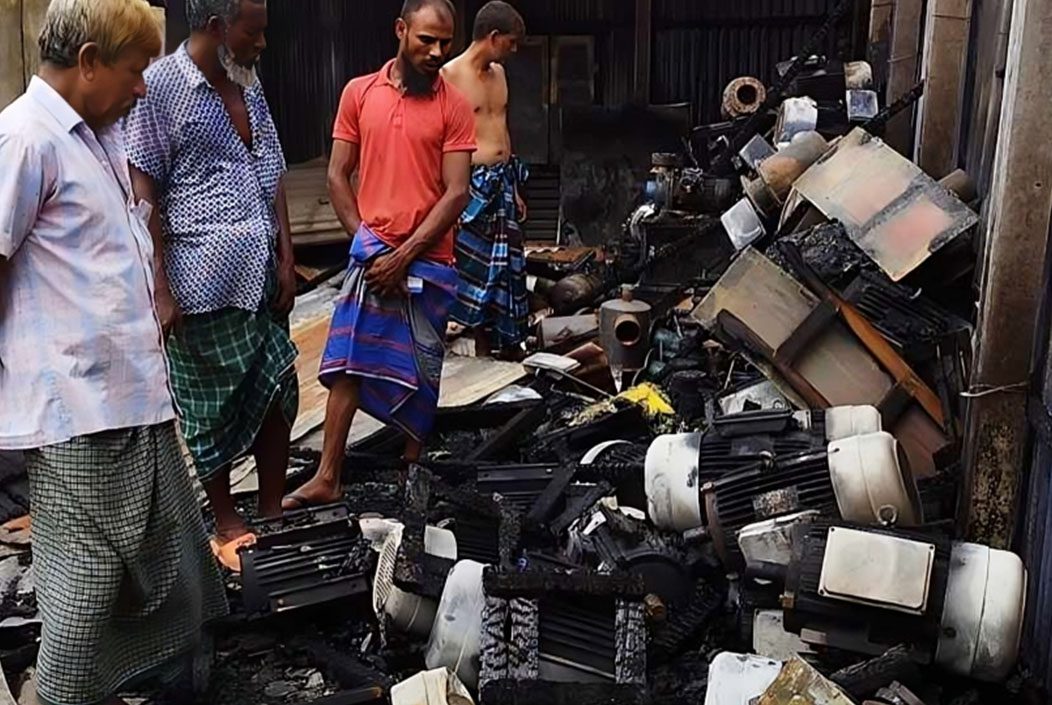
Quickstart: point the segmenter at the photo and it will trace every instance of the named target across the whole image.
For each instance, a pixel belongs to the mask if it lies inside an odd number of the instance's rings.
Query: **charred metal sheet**
[[[631,404],[612,414],[608,414],[592,422],[569,428],[562,428],[540,438],[528,454],[535,458],[549,458],[553,460],[560,460],[582,454],[600,443],[611,440],[629,440],[645,435],[647,427],[643,410],[639,405]]]
[[[820,53],[820,49],[826,37],[843,16],[851,4],[848,0],[841,0],[828,15],[824,24],[811,36],[806,44],[780,75],[779,81],[769,89],[765,100],[757,111],[749,116],[733,134],[722,152],[712,163],[711,170],[717,173],[727,172],[733,158],[757,132],[766,117],[766,111],[776,106],[786,91],[796,79],[811,56]]]
[[[417,591],[423,588],[425,580],[425,556],[424,539],[427,521],[427,515],[431,494],[431,474],[421,466],[411,465],[405,475],[404,490],[405,502],[402,519],[404,527],[402,543],[396,559],[394,578],[399,587],[412,591]],[[437,590],[440,596],[441,588]]]
[[[283,523],[295,527],[260,536],[256,543],[241,552],[242,569],[241,580],[243,604],[247,612],[254,615],[274,614],[341,599],[367,592],[369,588],[367,573],[370,567],[371,553],[346,505],[335,505],[298,512],[286,518]]]
[[[700,580],[695,583],[693,595],[685,606],[671,608],[664,624],[652,629],[649,653],[654,661],[663,662],[680,653],[691,645],[699,635],[724,610],[725,592],[716,588],[710,581]]]
[[[890,682],[901,680],[917,681],[920,675],[918,666],[912,658],[910,649],[903,644],[890,649],[880,656],[840,670],[830,675],[830,680],[846,691],[850,695],[858,699],[871,695]]]
[[[794,189],[829,218],[842,223],[849,237],[895,281],[901,280],[952,239],[977,223],[979,217],[958,199],[899,153],[861,128],[857,128],[839,142],[817,163],[795,182]]]
[[[479,494],[486,496],[497,494],[501,495],[505,505],[527,513],[535,504],[549,486],[559,475],[561,469],[558,464],[535,463],[533,464],[520,464],[482,465],[478,466],[476,486]]]
[[[480,642],[481,659],[479,678],[479,689],[483,689],[491,682],[508,678],[510,659],[509,646],[505,637],[505,629],[510,609],[508,600],[487,595],[483,612]]]
[[[616,608],[614,642],[619,646],[615,659],[615,679],[617,683],[643,685],[646,681],[646,667],[647,633],[645,625],[645,608],[643,602],[618,600]]]
[[[469,454],[466,459],[467,462],[476,462],[493,459],[513,446],[525,436],[534,431],[545,419],[547,415],[547,406],[541,401],[529,407],[520,411],[499,428]]]
[[[483,578],[484,588],[487,595],[497,597],[521,597],[534,596],[539,597],[552,593],[589,594],[596,597],[611,596],[642,600],[646,593],[646,587],[641,576],[629,574],[602,574],[586,569],[574,572],[541,571],[505,572],[487,568]]]
[[[962,333],[970,337],[972,326],[924,296],[922,292],[890,281],[879,273],[866,271],[861,273],[844,291],[845,298],[856,306],[877,328],[880,332],[900,349],[906,358],[918,359],[935,354],[935,347],[949,337]]]
[[[510,630],[510,652],[509,673],[513,678],[523,681],[532,681],[538,679],[540,672],[540,656],[539,652],[540,638],[540,605],[538,600],[519,597],[509,600]]]

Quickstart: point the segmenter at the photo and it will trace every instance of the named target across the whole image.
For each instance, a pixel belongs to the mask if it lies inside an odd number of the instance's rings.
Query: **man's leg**
[[[481,324],[474,328],[473,332],[475,344],[475,351],[476,357],[490,357],[492,354],[492,341],[488,331],[485,325]]]
[[[326,411],[322,456],[316,475],[302,487],[281,502],[284,510],[296,509],[306,504],[312,506],[339,501],[342,496],[341,478],[349,431],[359,404],[360,379],[352,376],[343,376],[334,383],[330,390]]]
[[[240,538],[247,532],[247,528],[242,518],[236,509],[230,486],[230,466],[226,466],[218,471],[206,481],[202,483],[209,501],[216,523],[216,537],[221,544]]]
[[[269,409],[254,443],[252,450],[256,463],[259,480],[259,500],[258,511],[261,518],[268,519],[279,518],[282,513],[282,500],[289,460],[291,428],[285,419],[280,401],[275,401]]]

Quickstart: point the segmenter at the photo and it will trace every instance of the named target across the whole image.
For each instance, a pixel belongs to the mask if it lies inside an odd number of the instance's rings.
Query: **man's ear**
[[[85,80],[92,81],[96,74],[101,57],[99,46],[95,42],[90,42],[83,45],[78,52],[78,67]]]
[[[396,35],[400,41],[404,40],[408,32],[408,26],[404,19],[400,17],[396,21],[395,27],[396,31]]]
[[[208,21],[205,28],[205,33],[216,41],[220,43],[224,41],[224,36],[227,28],[226,23],[223,19],[218,16],[213,16]]]

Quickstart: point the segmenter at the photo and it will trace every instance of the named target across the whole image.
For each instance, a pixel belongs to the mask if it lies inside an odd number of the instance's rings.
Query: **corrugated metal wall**
[[[346,82],[355,76],[376,70],[398,49],[393,26],[402,5],[401,0],[279,0],[269,3],[268,51],[264,53],[260,72],[289,163],[303,162],[320,156],[328,152],[335,110]]]
[[[397,50],[392,27],[401,5],[401,0],[271,0],[268,40],[272,49],[264,55],[261,73],[289,160],[295,162],[316,158],[327,151],[332,121],[342,87],[350,77],[376,69]],[[691,102],[697,122],[718,121],[721,96],[727,82],[738,75],[751,74],[771,82],[775,64],[801,48],[837,0],[752,0],[735,4],[714,0],[653,0],[654,39],[652,43],[652,103]],[[634,0],[518,0],[531,35],[588,35],[594,37],[597,68],[595,99],[598,105],[616,108],[631,97],[634,59]],[[855,39],[859,33],[848,28],[830,36],[828,52],[850,59],[864,56],[864,46]],[[485,0],[467,0],[465,7],[469,23]],[[858,2],[860,16],[867,2]]]
[[[719,121],[723,90],[729,81],[741,75],[752,75],[771,85],[775,76],[775,65],[791,57],[804,46],[810,37],[824,22],[828,12],[837,4],[836,0],[754,0],[738,3],[686,0],[655,0],[651,98],[654,103],[690,102],[694,107],[694,116],[699,123]],[[853,32],[831,33],[826,50],[831,57],[860,58],[864,56],[864,47],[853,42]]]

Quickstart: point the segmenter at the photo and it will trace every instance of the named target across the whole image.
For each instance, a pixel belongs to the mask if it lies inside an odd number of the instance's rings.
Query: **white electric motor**
[[[480,663],[482,617],[485,605],[485,594],[483,588],[483,564],[469,560],[462,560],[457,563],[449,573],[438,607],[426,652],[425,661],[429,669],[447,667],[466,685],[472,688],[477,686]]]
[[[391,531],[384,543],[378,561],[373,587],[373,606],[379,620],[386,616],[393,627],[422,639],[431,632],[437,607],[435,600],[405,592],[394,585],[395,562],[402,542],[404,527],[398,526]],[[427,525],[425,532],[424,545],[426,554],[455,561],[457,553],[456,539],[451,531]]]

